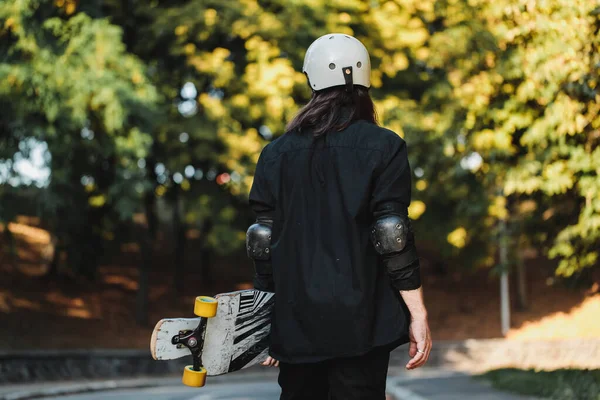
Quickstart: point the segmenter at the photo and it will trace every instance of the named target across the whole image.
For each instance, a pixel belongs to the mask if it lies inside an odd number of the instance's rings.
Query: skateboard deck
[[[246,368],[264,361],[268,355],[268,339],[274,302],[274,294],[251,289],[220,294],[214,297],[218,303],[215,317],[205,318],[169,318],[160,320],[156,325],[152,334],[150,348],[154,360],[170,360],[194,354],[194,357],[198,357],[208,376],[220,375]]]

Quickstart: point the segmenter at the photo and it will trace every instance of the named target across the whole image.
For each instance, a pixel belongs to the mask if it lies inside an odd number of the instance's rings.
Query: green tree
[[[125,219],[143,206],[152,232],[157,223],[156,200],[167,202],[176,236],[176,276],[182,277],[186,228],[195,226],[203,232],[205,250],[227,253],[240,249],[250,215],[244,204],[259,153],[266,142],[284,133],[286,123],[311,94],[301,70],[305,48],[318,36],[332,31],[353,34],[366,44],[372,56],[372,91],[382,123],[407,139],[415,180],[414,202],[410,210],[420,243],[439,259],[438,265],[494,266],[498,221],[507,221],[516,246],[533,246],[559,261],[558,274],[568,276],[597,264],[600,220],[598,168],[598,9],[594,0],[502,1],[477,0],[329,1],[240,0],[230,1],[203,0],[132,2],[109,0],[98,2],[56,1],[58,8],[46,1],[10,1],[0,6],[3,59],[0,65],[0,110],[3,138],[2,158],[9,159],[28,136],[47,142],[52,158],[52,177],[45,203],[58,213],[64,244],[82,235],[81,218],[92,218],[98,234],[112,232],[118,215]]]
[[[494,246],[485,246],[488,236],[488,197],[474,174],[456,162],[465,150],[464,137],[457,126],[465,112],[455,100],[444,64],[435,65],[437,54],[445,54],[453,61],[479,54],[483,42],[494,43],[479,21],[471,22],[476,11],[463,2],[375,2],[351,1],[342,3],[269,1],[250,0],[227,2],[189,0],[177,3],[161,2],[126,9],[122,2],[104,2],[104,12],[124,29],[128,47],[156,70],[152,80],[163,94],[165,108],[171,110],[156,139],[153,158],[165,166],[155,193],[182,202],[188,225],[202,225],[206,218],[214,218],[214,228],[207,238],[210,247],[228,252],[241,246],[247,211],[232,208],[236,197],[245,198],[252,181],[255,163],[264,144],[284,132],[286,123],[311,94],[301,70],[304,51],[315,38],[328,32],[343,32],[357,36],[370,48],[373,67],[373,92],[382,123],[408,139],[413,167],[418,171],[416,201],[411,213],[418,221],[416,229],[436,233],[422,238],[443,258],[470,259],[472,264],[491,254]],[[215,191],[215,182],[180,179],[188,164],[205,172],[228,173],[231,179]],[[196,91],[192,104],[193,112],[186,116],[178,112],[176,106],[193,99],[182,99],[179,89],[191,83]],[[186,132],[186,143],[181,143],[181,133]],[[485,33],[484,40],[478,38],[478,33]]]
[[[102,252],[104,238],[113,237],[118,221],[128,221],[139,207],[139,198],[147,182],[145,171],[137,166],[138,159],[145,156],[152,141],[148,128],[153,118],[157,92],[146,76],[146,67],[134,56],[128,54],[121,40],[121,29],[104,19],[93,19],[83,13],[75,13],[74,4],[57,1],[58,7],[49,1],[39,0],[16,1],[6,0],[0,6],[0,42],[2,58],[0,62],[0,114],[2,159],[10,161],[26,143],[47,143],[51,175],[40,201],[59,248],[67,251],[70,266],[77,272],[92,277]]]
[[[567,1],[556,0],[543,2],[518,1],[478,2],[480,23],[493,34],[495,46],[480,54],[479,66],[466,75],[463,71],[450,69],[449,73],[456,97],[465,111],[465,120],[460,126],[468,140],[467,150],[480,154],[484,161],[476,175],[489,189],[499,186],[503,189],[501,196],[510,198],[508,203],[500,198],[493,202],[497,216],[507,212],[526,221],[527,235],[549,256],[560,260],[556,273],[565,277],[598,264],[598,244],[600,240],[599,166],[600,158],[598,129],[600,125],[597,85],[598,80],[599,8],[595,1]]]

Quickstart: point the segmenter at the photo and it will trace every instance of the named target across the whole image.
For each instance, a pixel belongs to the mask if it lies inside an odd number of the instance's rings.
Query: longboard
[[[160,320],[153,330],[150,346],[152,357],[156,360],[169,360],[191,355],[194,363],[184,369],[184,383],[193,386],[204,386],[204,377],[186,379],[186,374],[190,376],[195,375],[204,370],[204,375],[212,376],[225,374],[247,368],[265,360],[268,355],[268,343],[275,294],[252,289],[220,294],[213,298],[200,296],[196,300],[195,313],[201,317],[195,318],[169,318]],[[210,312],[205,311],[216,307],[216,314]]]

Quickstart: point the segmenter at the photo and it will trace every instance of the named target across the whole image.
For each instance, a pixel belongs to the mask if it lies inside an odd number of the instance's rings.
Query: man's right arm
[[[391,281],[395,288],[401,291],[405,291],[417,289],[421,286],[420,273],[420,265],[416,248],[410,220],[408,216],[408,207],[411,201],[411,174],[406,145],[403,139],[398,137],[389,143],[388,151],[381,156],[381,160],[375,174],[374,186],[371,201],[371,207],[373,218],[373,225],[371,231],[371,239],[376,251],[381,257],[383,266],[387,271]]]
[[[405,291],[401,290],[400,293],[410,312],[411,318],[409,329],[409,336],[410,340],[409,353],[410,359],[406,366],[407,369],[415,369],[425,364],[429,357],[432,345],[432,341],[430,331],[427,320],[427,311],[423,299],[423,292],[421,286],[418,289]]]
[[[431,337],[427,321],[427,313],[423,298],[423,293],[421,288],[420,265],[414,241],[414,237],[408,213],[408,206],[411,200],[411,175],[405,140],[399,139],[390,147],[390,151],[384,159],[375,183],[372,199],[372,207],[374,222],[371,232],[371,239],[394,286],[400,293],[409,310],[411,317],[409,329],[410,344],[409,353],[411,359],[406,366],[410,370],[421,366],[427,361],[431,347]]]

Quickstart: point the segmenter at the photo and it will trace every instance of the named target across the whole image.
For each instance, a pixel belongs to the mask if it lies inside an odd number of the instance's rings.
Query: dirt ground
[[[72,278],[66,272],[52,279],[44,276],[49,255],[49,234],[24,220],[9,226],[17,240],[18,259],[14,263],[3,245],[0,257],[0,350],[14,349],[69,348],[147,348],[154,323],[164,317],[193,317],[193,297],[202,294],[207,295],[249,287],[252,274],[251,263],[243,257],[214,260],[211,272],[215,281],[210,284],[203,280],[200,266],[194,258],[198,244],[191,240],[188,244],[184,293],[174,294],[170,264],[172,259],[167,245],[159,249],[150,267],[149,316],[147,325],[139,325],[134,322],[139,258],[137,246],[132,244],[122,246],[118,261],[101,265],[96,283]],[[501,338],[499,315],[499,282],[486,271],[469,274],[438,276],[423,268],[424,288],[434,340],[457,340],[471,338]],[[512,329],[508,335],[509,339],[600,337],[600,287],[596,284],[590,288],[572,290],[556,285],[550,285],[547,277],[533,266],[528,269],[530,308],[526,311],[512,313]],[[0,243],[5,243],[6,237],[0,231]]]

